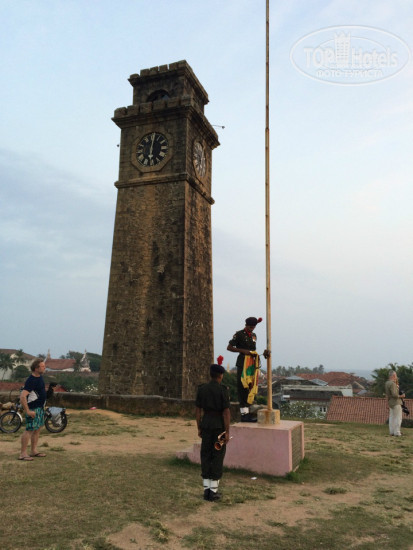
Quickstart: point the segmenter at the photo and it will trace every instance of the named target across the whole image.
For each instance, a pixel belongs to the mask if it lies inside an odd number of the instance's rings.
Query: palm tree
[[[394,369],[389,365],[383,368],[375,369],[372,374],[374,381],[372,388],[373,391],[376,397],[383,397],[385,394],[385,382],[388,380],[389,372]]]
[[[5,375],[9,369],[12,370],[14,365],[14,362],[10,354],[2,353],[0,353],[0,370],[3,370],[3,374],[2,378],[3,380]]]
[[[18,349],[14,354],[14,362],[15,366],[18,366],[23,364],[24,362],[24,353],[22,349]]]
[[[385,383],[388,379],[390,371],[395,371],[397,375],[400,389],[406,394],[406,397],[411,398],[413,395],[413,365],[405,366],[407,365],[399,365],[396,363],[389,363],[386,368],[375,369],[373,372],[373,380],[374,378],[373,390],[376,395],[381,397],[385,394],[384,387]]]

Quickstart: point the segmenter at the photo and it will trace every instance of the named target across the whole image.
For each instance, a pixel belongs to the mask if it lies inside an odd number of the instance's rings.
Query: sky
[[[2,0],[0,7],[1,126],[0,132],[0,347],[21,349],[33,355],[50,351],[53,358],[74,350],[101,353],[102,348],[116,199],[120,129],[110,120],[116,108],[132,104],[132,88],[127,79],[139,70],[186,59],[209,95],[206,116],[218,133],[220,145],[213,153],[212,211],[215,356],[223,354],[225,364],[235,365],[236,355],[226,351],[227,342],[249,316],[265,318],[257,327],[258,351],[266,348],[265,172],[265,0],[158,0],[154,6],[143,0],[18,0]],[[410,52],[413,48],[413,4],[402,0],[313,0],[270,1],[270,113],[271,335],[272,365],[318,367],[321,363],[327,371],[370,372],[391,363],[412,364],[413,304],[412,292],[413,182],[413,68]],[[343,27],[369,51],[382,46],[395,55],[393,75],[353,85],[306,74],[309,63],[314,68],[330,44],[320,29]]]

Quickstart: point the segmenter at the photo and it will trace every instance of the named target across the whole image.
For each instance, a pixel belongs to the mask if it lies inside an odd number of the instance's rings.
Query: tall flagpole
[[[266,224],[265,226],[266,240],[266,306],[267,350],[271,351],[271,300],[270,277],[270,173],[269,140],[269,0],[266,0],[266,116],[265,139],[265,213]],[[271,353],[267,360],[267,407],[268,411],[272,411],[272,364]],[[269,421],[269,413],[266,420]]]

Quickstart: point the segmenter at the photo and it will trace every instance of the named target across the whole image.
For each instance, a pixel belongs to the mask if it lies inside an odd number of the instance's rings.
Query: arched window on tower
[[[157,90],[153,92],[148,96],[147,101],[147,102],[151,102],[163,99],[167,99],[170,97],[169,93],[165,90],[160,89],[162,90]]]

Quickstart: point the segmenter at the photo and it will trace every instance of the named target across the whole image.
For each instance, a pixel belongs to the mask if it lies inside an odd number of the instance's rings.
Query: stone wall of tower
[[[159,185],[119,189],[117,205],[105,334],[104,353],[105,360],[110,362],[108,372],[103,372],[108,378],[104,393],[121,393],[159,395],[170,397],[181,395],[181,380],[175,366],[182,363],[181,343],[183,336],[182,320],[183,316],[184,274],[183,256],[184,246],[184,207],[185,195],[184,182]]]
[[[185,61],[143,71],[138,75],[132,75],[130,81],[134,88],[134,105],[117,109],[113,120],[121,129],[120,159],[117,203],[100,383],[100,393],[159,395],[189,399],[193,398],[197,385],[207,379],[209,365],[213,358],[211,223],[211,150],[218,145],[217,136],[203,114],[203,106],[208,101],[206,93]],[[141,171],[134,160],[137,142],[146,134],[154,131],[164,133],[170,145],[170,159],[159,169]],[[192,151],[195,138],[204,142],[207,159],[207,172],[202,181],[196,175],[192,161]],[[167,91],[167,99],[146,101],[158,89]]]
[[[213,362],[213,314],[211,234],[211,223],[210,208],[208,204],[192,187],[188,186],[186,190],[185,251],[185,296],[185,333],[189,336],[185,340],[184,345],[185,367],[182,374],[183,395],[189,396],[194,395],[196,385],[193,381],[202,382],[207,381],[209,377],[209,365]],[[211,340],[207,343],[205,335],[210,335]],[[208,312],[207,316],[203,312]]]

